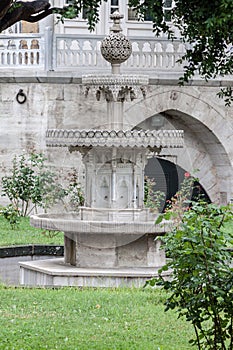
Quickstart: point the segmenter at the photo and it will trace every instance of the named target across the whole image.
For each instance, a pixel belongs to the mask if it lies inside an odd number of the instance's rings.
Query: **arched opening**
[[[166,205],[166,202],[172,198],[180,188],[181,185],[185,177],[186,170],[179,166],[165,159],[157,157],[154,157],[149,159],[147,164],[145,168],[145,176],[151,179],[154,179],[155,184],[153,188],[154,191],[161,191],[165,193],[165,198],[161,205],[160,211],[164,209]],[[208,202],[211,202],[209,197],[204,188],[198,181],[195,181],[193,186],[191,198],[189,199],[194,200],[200,198],[200,197]]]
[[[164,91],[163,87],[152,90],[152,94],[147,96],[145,100],[129,107],[126,112],[128,125],[132,128],[143,129],[180,129],[184,130],[184,147],[181,149],[163,148],[160,154],[160,157],[171,161],[192,174],[198,169],[197,176],[212,202],[225,205],[232,199],[232,160],[231,156],[232,152],[232,127],[227,118],[214,104],[212,105],[210,100],[204,100],[193,95],[194,91],[191,88],[186,90],[173,89]]]

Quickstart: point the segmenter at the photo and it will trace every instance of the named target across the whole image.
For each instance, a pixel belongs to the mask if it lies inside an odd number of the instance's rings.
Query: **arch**
[[[233,196],[232,190],[233,166],[232,152],[233,134],[233,126],[223,113],[223,109],[219,107],[213,106],[207,101],[200,99],[200,96],[192,95],[190,89],[175,88],[166,89],[166,92],[162,86],[156,92],[152,92],[144,101],[140,101],[127,109],[125,114],[129,128],[148,126],[153,117],[158,116],[163,117],[165,122],[161,128],[168,129],[183,129],[185,134],[185,146],[183,150],[164,149],[161,154],[165,159],[169,156],[176,164],[192,173],[194,169],[199,169],[198,176],[207,193],[212,201],[217,203],[226,204]],[[151,126],[152,129],[156,127]]]
[[[171,199],[177,192],[181,187],[184,180],[186,171],[184,169],[170,161],[159,157],[153,157],[149,159],[147,164],[145,168],[145,175],[149,178],[154,180],[154,185],[153,187],[154,191],[161,191],[165,193],[165,197],[161,204],[161,210],[166,207],[166,201]],[[195,181],[194,183],[192,192],[190,192],[190,199],[194,200],[200,196],[208,202],[210,202],[210,198],[203,187],[199,182]]]

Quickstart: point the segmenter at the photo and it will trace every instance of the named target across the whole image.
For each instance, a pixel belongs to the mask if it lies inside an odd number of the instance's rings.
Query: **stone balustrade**
[[[83,74],[88,73],[92,71],[102,73],[111,70],[110,64],[105,61],[100,52],[100,46],[103,36],[91,35],[57,34],[53,33],[52,28],[47,28],[44,34],[16,34],[0,35],[0,69],[3,68],[17,69],[22,68],[33,68],[37,70],[52,71],[68,71],[75,70]],[[143,73],[159,72],[170,72],[171,70],[178,72],[182,72],[182,66],[176,62],[182,57],[185,51],[184,45],[179,39],[172,42],[162,38],[155,38],[153,39],[132,37],[130,39],[132,43],[132,54],[130,58],[122,64],[122,72],[134,73],[143,68]]]
[[[28,67],[39,68],[44,69],[44,48],[45,46],[44,37],[39,34],[19,34],[15,35],[8,34],[10,35],[0,35],[0,68],[11,68]]]

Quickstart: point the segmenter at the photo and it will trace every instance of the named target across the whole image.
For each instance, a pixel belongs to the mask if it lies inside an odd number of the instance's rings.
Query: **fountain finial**
[[[120,20],[124,18],[124,15],[119,13],[120,12],[116,11],[114,13],[110,15],[110,19],[113,20],[113,25],[110,29],[110,31],[115,33],[122,32],[122,29],[120,25]]]
[[[120,65],[128,59],[132,52],[132,45],[128,38],[122,33],[122,29],[120,25],[120,21],[124,16],[117,11],[110,15],[110,19],[113,20],[113,24],[110,30],[110,34],[106,37],[105,37],[101,43],[101,51],[103,58],[112,64],[112,74],[106,75],[87,75],[82,77],[82,81],[85,88],[85,95],[87,96],[90,90],[94,91],[98,101],[102,97],[108,102],[124,102],[128,97],[131,101],[138,97],[142,93],[143,97],[145,97],[146,85],[147,87],[149,81],[148,76],[141,75],[121,74],[120,69]],[[115,120],[112,124],[115,128],[118,123],[117,129],[122,128],[123,122],[122,123],[123,111],[121,113],[117,113],[116,119],[112,110],[109,114],[113,120],[118,119],[117,124]]]
[[[121,33],[122,29],[120,25],[120,19],[124,17],[117,10],[109,17],[114,21],[113,25],[110,29],[110,35],[104,38],[101,44],[101,52],[104,59],[111,63],[112,67],[112,74],[120,74],[120,64],[127,60],[130,56],[132,52],[132,47],[131,43],[127,37]]]

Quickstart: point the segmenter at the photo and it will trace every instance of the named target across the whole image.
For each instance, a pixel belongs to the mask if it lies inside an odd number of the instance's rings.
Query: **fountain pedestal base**
[[[58,287],[65,286],[90,287],[142,287],[147,280],[158,275],[158,268],[147,267],[147,268],[89,268],[79,268],[65,264],[64,259],[58,258],[59,259],[44,260],[20,263],[20,283],[24,285],[33,286]],[[169,278],[170,273],[168,270],[167,274],[167,278]]]
[[[165,264],[165,253],[163,249],[161,249],[161,240],[154,234],[134,234],[136,233],[127,234],[118,232],[117,234],[79,234],[65,233],[65,263],[83,268],[115,268],[156,267],[161,266]]]

